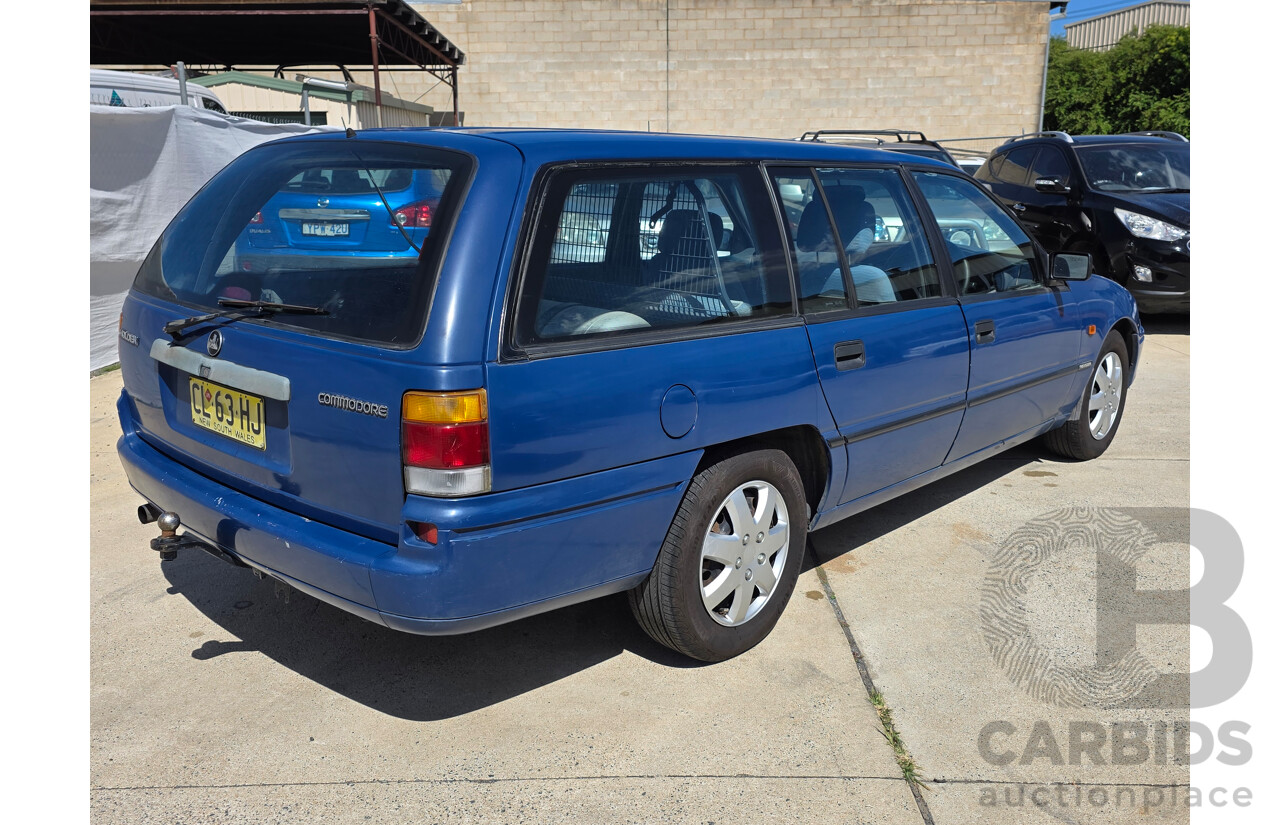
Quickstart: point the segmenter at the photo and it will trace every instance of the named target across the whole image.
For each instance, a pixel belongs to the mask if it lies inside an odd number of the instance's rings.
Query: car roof
[[[1087,135],[1083,136],[1072,136],[1076,143],[1085,145],[1108,144],[1148,144],[1171,145],[1187,145],[1183,142],[1155,136],[1135,135]]]
[[[716,161],[730,159],[814,163],[873,162],[891,164],[910,162],[955,169],[950,165],[924,157],[877,149],[797,140],[598,130],[495,128],[468,127],[464,128],[401,128],[364,130],[352,133],[358,139],[448,145],[482,154],[485,142],[496,141],[516,147],[530,163],[538,164],[576,160],[587,161],[618,159],[671,159]],[[341,131],[284,139],[294,141],[343,139]]]
[[[994,151],[1001,152],[1021,145],[1034,146],[1049,144],[1063,146],[1126,145],[1138,144],[1143,145],[1185,146],[1189,143],[1156,136],[1118,134],[1120,135],[1072,135],[1070,141],[1055,137],[1036,137],[1012,140],[1001,145]]]

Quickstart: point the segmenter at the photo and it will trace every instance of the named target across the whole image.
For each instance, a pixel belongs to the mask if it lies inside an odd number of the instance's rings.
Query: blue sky
[[[1065,24],[1076,22],[1109,12],[1137,5],[1146,0],[1070,0],[1065,19],[1051,21],[1051,36],[1065,36]]]

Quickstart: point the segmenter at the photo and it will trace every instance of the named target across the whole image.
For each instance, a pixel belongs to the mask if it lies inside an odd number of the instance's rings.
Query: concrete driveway
[[[1086,536],[1098,522],[1145,536],[1122,564],[1141,591],[1168,591],[1168,610],[1184,609],[1189,574],[1185,537],[1189,487],[1189,336],[1185,321],[1154,323],[1117,441],[1103,458],[1087,463],[1058,462],[1036,446],[1021,448],[814,535],[805,571],[779,626],[763,645],[731,662],[699,667],[652,643],[635,625],[619,596],[468,636],[430,639],[388,631],[195,552],[161,566],[147,544],[156,530],[136,522],[136,504],[114,454],[119,372],[91,378],[91,805],[95,822],[766,822],[897,823],[1190,821],[1184,801],[1190,771],[1175,758],[1187,721],[1188,629],[1175,623],[1139,626],[1129,648],[1118,650],[1101,630],[1129,604],[1107,576],[1121,575],[1077,542],[1044,554],[1031,570],[1005,540],[1044,514],[1072,506]],[[1121,696],[1097,694],[1094,678],[1114,658],[1123,659]],[[1010,621],[1026,630],[1032,662],[999,646]],[[873,691],[893,718],[890,734],[868,695]],[[1001,586],[1019,582],[1012,607]],[[904,780],[902,765],[913,766],[919,785]]]

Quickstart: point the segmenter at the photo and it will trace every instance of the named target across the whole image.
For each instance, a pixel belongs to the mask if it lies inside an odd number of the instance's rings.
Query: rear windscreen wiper
[[[176,338],[182,330],[212,320],[223,318],[230,320],[276,313],[326,315],[330,312],[324,308],[267,301],[220,298],[217,303],[229,309],[169,322],[163,328],[164,332]]]

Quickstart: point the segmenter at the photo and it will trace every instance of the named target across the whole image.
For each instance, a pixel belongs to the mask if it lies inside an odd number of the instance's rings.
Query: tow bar
[[[233,565],[239,567],[248,567],[240,559],[215,546],[200,540],[189,534],[177,535],[177,530],[182,526],[179,514],[175,512],[163,511],[151,504],[145,504],[138,507],[138,516],[141,523],[146,524],[155,522],[161,531],[160,536],[149,541],[151,549],[158,552],[161,562],[171,561],[176,559],[179,550],[190,549],[199,549]]]

